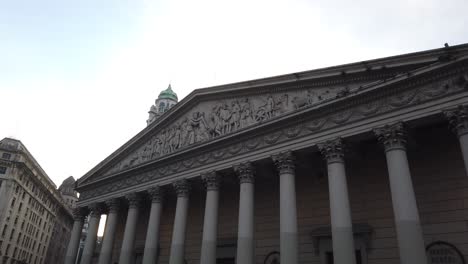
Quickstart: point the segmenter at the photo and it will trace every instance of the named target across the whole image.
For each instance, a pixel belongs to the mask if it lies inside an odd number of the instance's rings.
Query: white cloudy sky
[[[145,127],[148,109],[161,90],[166,88],[170,81],[181,99],[196,88],[293,72],[440,47],[446,42],[452,45],[468,42],[468,0],[405,0],[381,1],[371,0],[337,1],[299,0],[277,1],[238,0],[234,1],[206,0],[188,1],[178,0],[79,0],[0,0],[0,137],[13,137],[22,141],[58,186],[69,175],[80,177],[108,155]]]

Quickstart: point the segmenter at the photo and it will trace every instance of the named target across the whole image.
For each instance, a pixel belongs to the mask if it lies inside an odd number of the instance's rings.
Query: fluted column
[[[327,162],[330,207],[332,234],[333,258],[335,264],[356,264],[351,214],[350,204],[349,200],[345,168],[343,147],[341,139],[340,138],[317,145]]]
[[[271,156],[279,173],[280,181],[280,257],[281,263],[289,263],[293,264],[298,263],[298,246],[297,223],[296,195],[295,184],[295,172],[294,157],[290,151]]]
[[[90,215],[87,235],[81,260],[81,264],[90,264],[91,262],[95,247],[97,237],[97,233],[102,212],[102,206],[98,204],[94,204],[88,208],[91,212]]]
[[[457,107],[443,112],[448,120],[451,127],[453,131],[457,134],[459,141],[461,149],[465,167],[466,174],[468,175],[468,106],[464,105],[461,105]]]
[[[152,264],[156,263],[157,256],[158,252],[159,234],[160,223],[162,207],[162,191],[159,186],[151,188],[146,192],[149,194],[151,201],[151,209],[150,214],[147,231],[144,253],[143,260],[143,264]]]
[[[169,264],[184,264],[185,250],[185,242],[187,219],[188,214],[189,196],[189,184],[187,180],[183,179],[175,182],[173,185],[177,194],[177,200],[176,211],[173,229],[170,257]]]
[[[254,229],[254,174],[252,165],[249,163],[243,163],[234,167],[234,169],[239,177],[240,185],[239,216],[238,223],[237,257],[236,260],[238,264],[255,264],[255,252]]]
[[[424,242],[415,195],[411,178],[406,151],[406,132],[402,122],[376,129],[374,131],[379,141],[383,144],[385,148],[390,184],[399,249],[401,264],[423,264],[427,263]]]
[[[128,264],[132,263],[132,258],[134,254],[134,247],[136,231],[137,224],[141,199],[140,195],[136,193],[132,193],[125,197],[128,202],[129,206],[125,228],[122,244],[119,260],[119,264]]]
[[[101,249],[98,264],[107,264],[111,263],[112,253],[113,247],[118,218],[118,214],[120,207],[120,201],[117,197],[106,202],[106,206],[108,207],[108,212],[102,245]]]
[[[83,225],[84,223],[85,213],[83,209],[81,208],[77,208],[73,211],[74,223],[73,228],[71,234],[70,240],[68,245],[66,254],[65,259],[65,264],[75,264],[76,259],[79,246],[79,243],[82,232]]]
[[[204,216],[203,235],[201,251],[201,257],[200,264],[216,264],[217,235],[218,225],[218,215],[219,193],[219,181],[215,172],[211,172],[202,175],[202,179],[205,185],[207,191],[206,195],[205,212]]]

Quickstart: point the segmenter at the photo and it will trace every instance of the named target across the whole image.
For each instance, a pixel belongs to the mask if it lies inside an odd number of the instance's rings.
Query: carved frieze
[[[318,132],[355,122],[401,109],[406,107],[423,103],[450,95],[462,92],[468,89],[467,83],[460,80],[466,77],[465,73],[454,75],[448,72],[446,78],[430,79],[422,84],[409,82],[399,88],[399,92],[369,100],[360,100],[363,102],[332,112],[323,112],[323,114],[315,114],[297,121],[296,125],[286,125],[271,131],[259,131],[256,136],[247,138],[234,142],[230,145],[224,145],[211,151],[197,152],[186,156],[182,161],[178,171],[184,171],[194,169],[222,159],[226,159],[289,141],[299,137],[310,135]],[[116,178],[107,184],[96,187],[87,188],[81,192],[80,201],[133,186],[140,182],[153,181],[158,178],[170,176],[171,172],[170,165],[155,165],[151,170],[141,173],[147,175],[140,181],[136,180],[137,175],[127,175],[121,178]],[[314,111],[313,108],[306,111]],[[397,104],[389,102],[399,102]],[[128,186],[126,181],[130,181]],[[366,94],[361,96],[365,98]],[[342,116],[347,118],[339,118]]]
[[[273,93],[261,96],[256,96],[237,98],[215,102],[203,102],[185,116],[177,120],[174,124],[155,133],[150,140],[133,152],[126,158],[119,162],[106,173],[106,175],[114,173],[158,158],[176,151],[185,147],[231,133],[258,123],[264,122],[292,111],[319,104],[324,101],[336,98],[347,88],[343,87],[332,87],[330,88],[314,89],[294,91],[286,93]],[[297,133],[297,129],[289,131],[288,135],[292,137]],[[273,137],[271,141],[273,144],[275,138]]]

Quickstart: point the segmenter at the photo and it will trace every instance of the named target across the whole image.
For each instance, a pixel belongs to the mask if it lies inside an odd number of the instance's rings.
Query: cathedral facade
[[[160,115],[156,104],[150,111],[148,126],[77,181],[78,199],[74,225],[65,263],[72,264],[76,257],[84,217],[89,215],[89,228],[81,263],[121,264],[140,263],[201,264],[230,263],[246,264],[261,263],[381,264],[388,263],[417,264],[446,263],[465,263],[468,251],[468,44],[420,52],[196,90]],[[101,214],[107,214],[106,227],[99,256],[92,258]]]

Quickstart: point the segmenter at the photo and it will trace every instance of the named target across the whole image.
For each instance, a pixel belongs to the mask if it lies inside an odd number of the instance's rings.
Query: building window
[[[3,153],[2,156],[3,159],[5,159],[9,160],[11,158],[11,154],[9,153]]]
[[[5,174],[6,173],[6,169],[8,168],[1,166],[0,167],[0,174]]]

